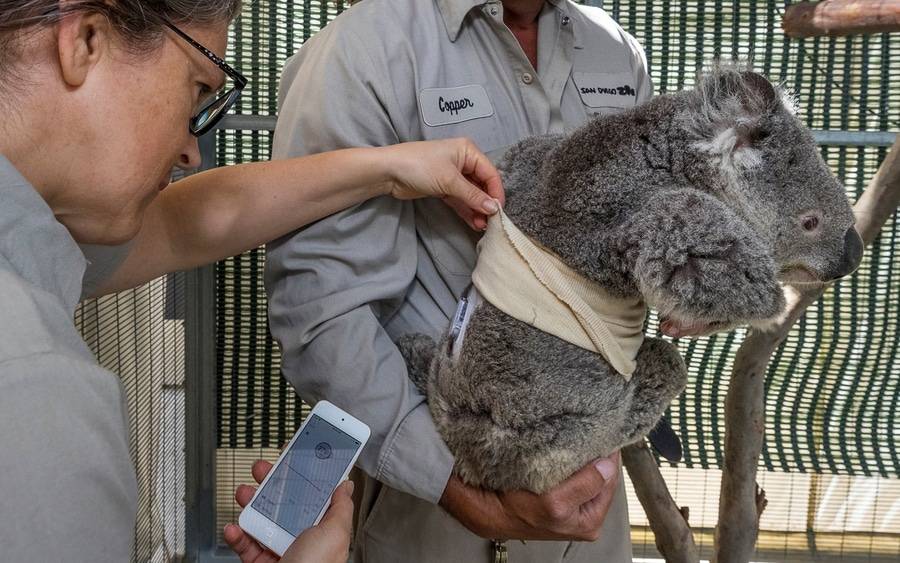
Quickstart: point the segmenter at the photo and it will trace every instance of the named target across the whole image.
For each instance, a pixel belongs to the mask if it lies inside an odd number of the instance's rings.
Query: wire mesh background
[[[185,475],[184,471],[185,423],[184,385],[185,381],[184,312],[185,295],[184,276],[177,274],[158,279],[140,288],[81,303],[76,311],[75,321],[88,345],[102,366],[120,375],[129,411],[131,451],[137,474],[139,502],[133,552],[133,561],[166,561],[185,553]]]
[[[900,387],[898,360],[898,319],[897,224],[891,220],[856,274],[838,284],[803,317],[779,351],[767,374],[768,422],[763,467],[778,472],[897,478],[900,474],[895,429]],[[700,68],[714,57],[752,59],[757,68],[795,93],[808,126],[819,130],[888,131],[900,130],[900,83],[889,80],[900,73],[900,37],[887,35],[789,40],[779,30],[784,3],[767,1],[726,2],[688,1],[655,2],[631,0],[601,4],[645,46],[658,93],[690,88]],[[244,467],[255,456],[286,441],[302,415],[296,398],[279,374],[279,360],[266,328],[264,293],[260,276],[265,255],[261,249],[218,265],[219,384],[221,389],[219,427],[221,500],[226,501],[232,484],[247,476]],[[738,332],[678,343],[689,367],[690,382],[685,393],[671,408],[670,418],[685,441],[685,461],[670,469],[675,498],[699,499],[713,506],[697,519],[699,527],[714,525],[723,439],[723,407],[732,360],[746,333]],[[871,539],[885,506],[877,507],[879,493],[860,532],[846,514],[837,526],[825,524],[818,497],[827,494],[847,498],[855,486],[852,481],[782,484],[767,473],[760,477],[784,495],[771,499],[762,525],[785,532],[787,521],[802,523],[799,540],[784,533],[774,538],[761,537],[760,552],[786,558],[794,551],[869,559],[900,556],[898,542]],[[303,42],[344,8],[340,3],[306,2],[274,2],[249,6],[236,30],[231,56],[241,69],[250,69],[255,89],[241,101],[240,113],[274,115],[280,66]],[[823,146],[823,155],[846,185],[851,198],[855,201],[886,154],[886,147]],[[230,131],[219,136],[219,157],[221,165],[267,157],[271,139],[267,133]],[[654,555],[652,539],[637,533],[634,553]],[[219,508],[220,525],[232,517],[229,505]],[[690,478],[683,469],[701,468],[712,472]],[[708,547],[712,538],[700,531],[698,540]],[[852,540],[858,532],[864,534],[862,542]],[[818,532],[816,545],[808,532]],[[899,530],[880,530],[886,536]]]
[[[763,517],[758,556],[770,561],[837,560],[894,561],[900,559],[900,529],[896,527],[900,477],[896,414],[900,403],[898,228],[896,213],[867,254],[859,272],[838,284],[802,318],[778,352],[767,373],[767,431],[760,479],[771,501]],[[645,46],[658,93],[690,87],[704,62],[716,57],[753,58],[758,68],[795,92],[808,125],[821,130],[890,131],[900,130],[900,81],[890,79],[900,75],[900,34],[789,40],[779,30],[784,2],[676,0],[665,2],[629,0],[599,2]],[[140,481],[140,505],[134,561],[162,560],[184,551],[183,470],[184,408],[183,281],[173,276],[123,294],[83,303],[75,318],[100,362],[121,375],[131,410],[132,450]],[[217,531],[238,515],[231,497],[235,483],[250,481],[249,466],[258,457],[273,458],[301,420],[306,410],[280,375],[280,355],[268,332],[262,275],[265,252],[261,248],[219,263],[216,270],[217,473]],[[723,437],[723,407],[733,355],[746,333],[738,332],[677,343],[689,367],[690,379],[686,393],[671,407],[670,418],[686,444],[684,462],[663,468],[676,500],[690,505],[699,543],[708,549],[716,516]],[[344,9],[343,1],[247,1],[242,17],[233,28],[228,58],[252,80],[236,111],[248,115],[274,115],[279,73],[284,61],[309,37]],[[887,147],[825,146],[822,152],[855,201],[885,156]],[[219,165],[268,159],[272,134],[261,131],[222,131],[216,140]],[[630,500],[636,556],[656,555],[634,496]]]

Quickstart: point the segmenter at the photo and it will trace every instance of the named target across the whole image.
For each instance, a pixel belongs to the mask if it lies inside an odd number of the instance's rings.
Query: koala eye
[[[818,217],[814,215],[810,215],[802,218],[801,223],[804,230],[810,232],[815,230],[818,226],[820,221]]]

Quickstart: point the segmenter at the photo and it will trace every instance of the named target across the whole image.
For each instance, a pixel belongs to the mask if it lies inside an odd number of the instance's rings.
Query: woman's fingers
[[[482,231],[486,229],[488,217],[497,213],[505,202],[505,196],[499,172],[490,161],[488,157],[477,148],[474,143],[467,139],[459,139],[450,142],[458,143],[460,152],[458,173],[449,181],[447,202],[468,225],[475,230]]]
[[[259,558],[267,552],[259,543],[254,540],[238,526],[233,524],[229,524],[224,527],[223,536],[228,545],[240,558],[243,563],[259,563]]]
[[[488,217],[497,213],[505,202],[505,196],[499,172],[490,161],[471,141],[464,139],[458,141],[463,152],[459,171],[461,175],[457,174],[448,183],[446,187],[448,194],[446,201],[463,220],[474,230],[482,231],[486,229]]]
[[[449,196],[462,202],[475,213],[479,213],[487,215],[492,215],[496,213],[500,210],[500,205],[497,199],[492,198],[484,191],[461,175],[456,175],[450,182],[448,188]]]
[[[493,215],[498,212],[504,200],[504,195],[500,174],[487,157],[470,140],[462,139],[453,142],[458,143],[460,151],[458,173],[453,176],[446,187],[449,196],[459,199],[477,214]]]
[[[353,508],[352,493],[354,489],[354,483],[351,481],[344,481],[335,491],[332,498],[332,502],[319,524],[321,526],[338,529],[343,532],[345,532],[349,535],[352,531]]]
[[[235,495],[235,500],[241,507],[245,507],[251,500],[256,491],[256,488],[248,485],[241,484],[236,488]],[[258,460],[253,465],[251,471],[253,477],[257,484],[261,484],[265,477],[272,470],[272,464],[264,460]]]
[[[469,205],[458,199],[449,197],[444,199],[445,204],[449,206],[460,218],[464,220],[469,227],[480,232],[485,229],[487,224],[486,216],[482,213],[476,213],[471,210]]]
[[[272,468],[272,463],[264,460],[257,460],[252,467],[252,474],[257,483],[260,484]]]
[[[348,554],[351,537],[353,510],[353,503],[351,497],[353,486],[352,482],[347,481],[340,486],[334,492],[331,505],[319,524],[301,533],[285,554],[284,560],[297,561],[313,561],[317,563],[345,563],[348,559]]]
[[[461,171],[473,184],[480,186],[490,198],[498,201],[501,206],[505,203],[505,195],[500,174],[488,157],[482,152],[470,140],[464,140],[465,157]]]
[[[238,526],[233,524],[229,524],[224,528],[223,536],[227,544],[240,558],[243,563],[277,563],[279,559],[276,555],[261,545]],[[256,491],[256,487],[240,484],[235,491],[235,500],[242,508],[248,506]],[[261,483],[272,468],[272,464],[264,460],[258,460],[252,467],[252,476],[257,483]]]
[[[235,492],[235,499],[238,504],[243,508],[251,501],[256,489],[248,485],[241,484],[237,488]]]

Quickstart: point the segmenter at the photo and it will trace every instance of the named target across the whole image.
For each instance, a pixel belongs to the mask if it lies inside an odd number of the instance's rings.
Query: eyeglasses
[[[194,136],[199,137],[212,130],[234,104],[249,81],[244,76],[211,51],[185,33],[169,21],[163,18],[163,23],[180,37],[206,56],[234,82],[234,86],[208,102],[203,104],[199,110],[190,120],[190,131]]]

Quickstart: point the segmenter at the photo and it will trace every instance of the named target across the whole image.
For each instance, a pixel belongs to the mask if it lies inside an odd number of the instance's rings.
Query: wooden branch
[[[693,535],[688,523],[688,507],[679,508],[670,494],[654,457],[649,450],[644,440],[622,449],[623,462],[628,470],[636,493],[647,515],[651,528],[654,533],[657,548],[668,563],[697,563],[699,559],[699,551],[694,541]]]
[[[764,398],[765,369],[771,354],[788,331],[780,326],[780,330],[769,332],[751,332],[739,349],[737,354],[726,400],[725,413],[726,418],[725,455],[720,493],[719,518],[715,534],[716,554],[717,563],[748,561],[753,552],[758,532],[758,513],[756,499],[757,484],[756,479],[757,465],[763,442],[765,409]]]
[[[861,33],[900,32],[900,0],[824,0],[820,2],[802,2],[789,6],[786,10],[782,25],[784,32],[791,37],[808,37],[826,35],[834,36]]]
[[[768,500],[765,493],[765,490],[757,485],[756,503],[757,513],[757,525],[763,513],[768,504]]]
[[[891,150],[886,157],[865,191],[854,206],[854,211],[857,221],[856,227],[866,247],[875,240],[883,225],[900,205],[900,136],[898,136]]]
[[[818,286],[800,290],[788,287],[789,303],[785,317],[769,332],[751,331],[737,352],[725,406],[726,425],[724,462],[719,505],[719,519],[715,535],[716,563],[745,563],[750,560],[755,548],[761,511],[756,482],[757,466],[762,447],[765,427],[765,408],[764,385],[766,369],[772,354],[787,335],[793,325],[804,313],[806,309],[822,295],[828,286]],[[900,203],[900,139],[898,139],[867,188],[854,207],[857,223],[856,227],[866,246],[872,243],[885,222],[891,217]]]

